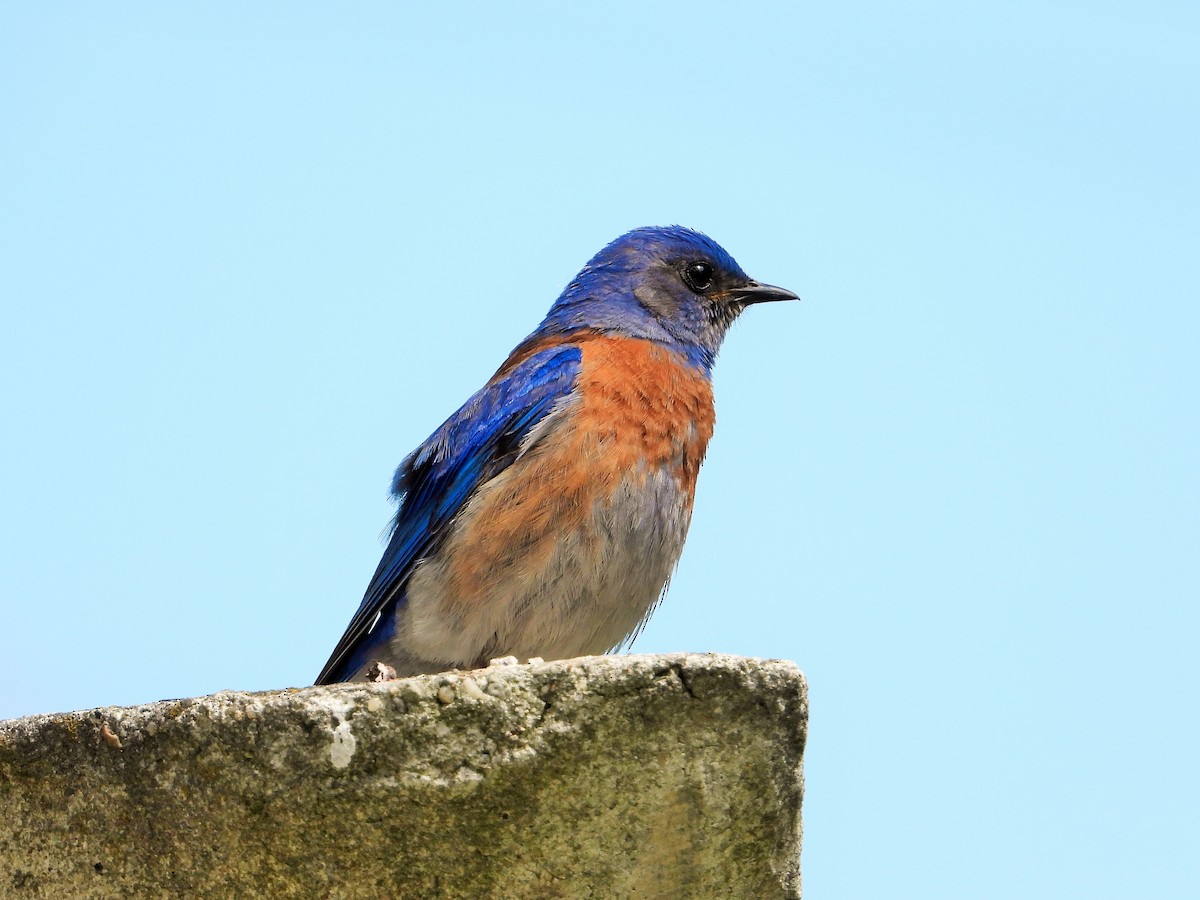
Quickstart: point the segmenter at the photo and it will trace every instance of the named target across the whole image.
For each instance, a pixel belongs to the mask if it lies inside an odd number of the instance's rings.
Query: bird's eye
[[[703,293],[713,286],[714,271],[712,266],[705,262],[693,262],[686,265],[683,273],[683,277],[688,286],[697,293]]]

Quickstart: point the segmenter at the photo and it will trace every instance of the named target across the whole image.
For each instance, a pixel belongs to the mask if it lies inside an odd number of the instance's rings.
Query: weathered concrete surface
[[[349,685],[251,694],[228,692],[192,699],[0,722],[0,897],[185,896],[564,898],[797,897],[799,893],[801,766],[807,719],[806,682],[792,663],[711,655],[597,657],[413,678],[376,685]]]

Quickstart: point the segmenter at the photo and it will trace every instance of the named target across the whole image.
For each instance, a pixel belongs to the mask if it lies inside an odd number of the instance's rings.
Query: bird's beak
[[[764,302],[794,300],[800,300],[798,295],[784,288],[752,281],[745,286],[732,289],[729,294],[735,299],[747,305]]]

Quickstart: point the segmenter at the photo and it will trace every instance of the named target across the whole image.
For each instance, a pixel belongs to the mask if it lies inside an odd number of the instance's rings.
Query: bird
[[[635,228],[602,248],[564,289],[538,327],[514,349],[486,384],[399,464],[390,489],[398,505],[385,551],[357,610],[315,682],[321,684],[477,668],[501,657],[564,659],[616,651],[633,640],[663,597],[689,529],[698,473],[715,426],[712,368],[730,325],[751,304],[799,299],[795,292],[751,279],[726,250],[700,231],[678,226]]]

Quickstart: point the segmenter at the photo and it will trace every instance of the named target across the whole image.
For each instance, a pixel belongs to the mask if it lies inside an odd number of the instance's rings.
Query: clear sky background
[[[1200,564],[1200,311],[1200,6],[1183,3],[839,3],[819,4],[373,4],[3,4],[0,27],[0,717],[311,682],[349,619],[379,557],[392,468],[486,379],[593,251],[632,226],[681,222],[712,234],[753,276],[797,290],[803,303],[753,309],[734,327],[715,372],[719,424],[700,483],[691,537],[669,596],[634,649],[714,651],[795,659],[810,677],[812,712],[803,860],[806,898],[1190,897],[1200,886]]]

